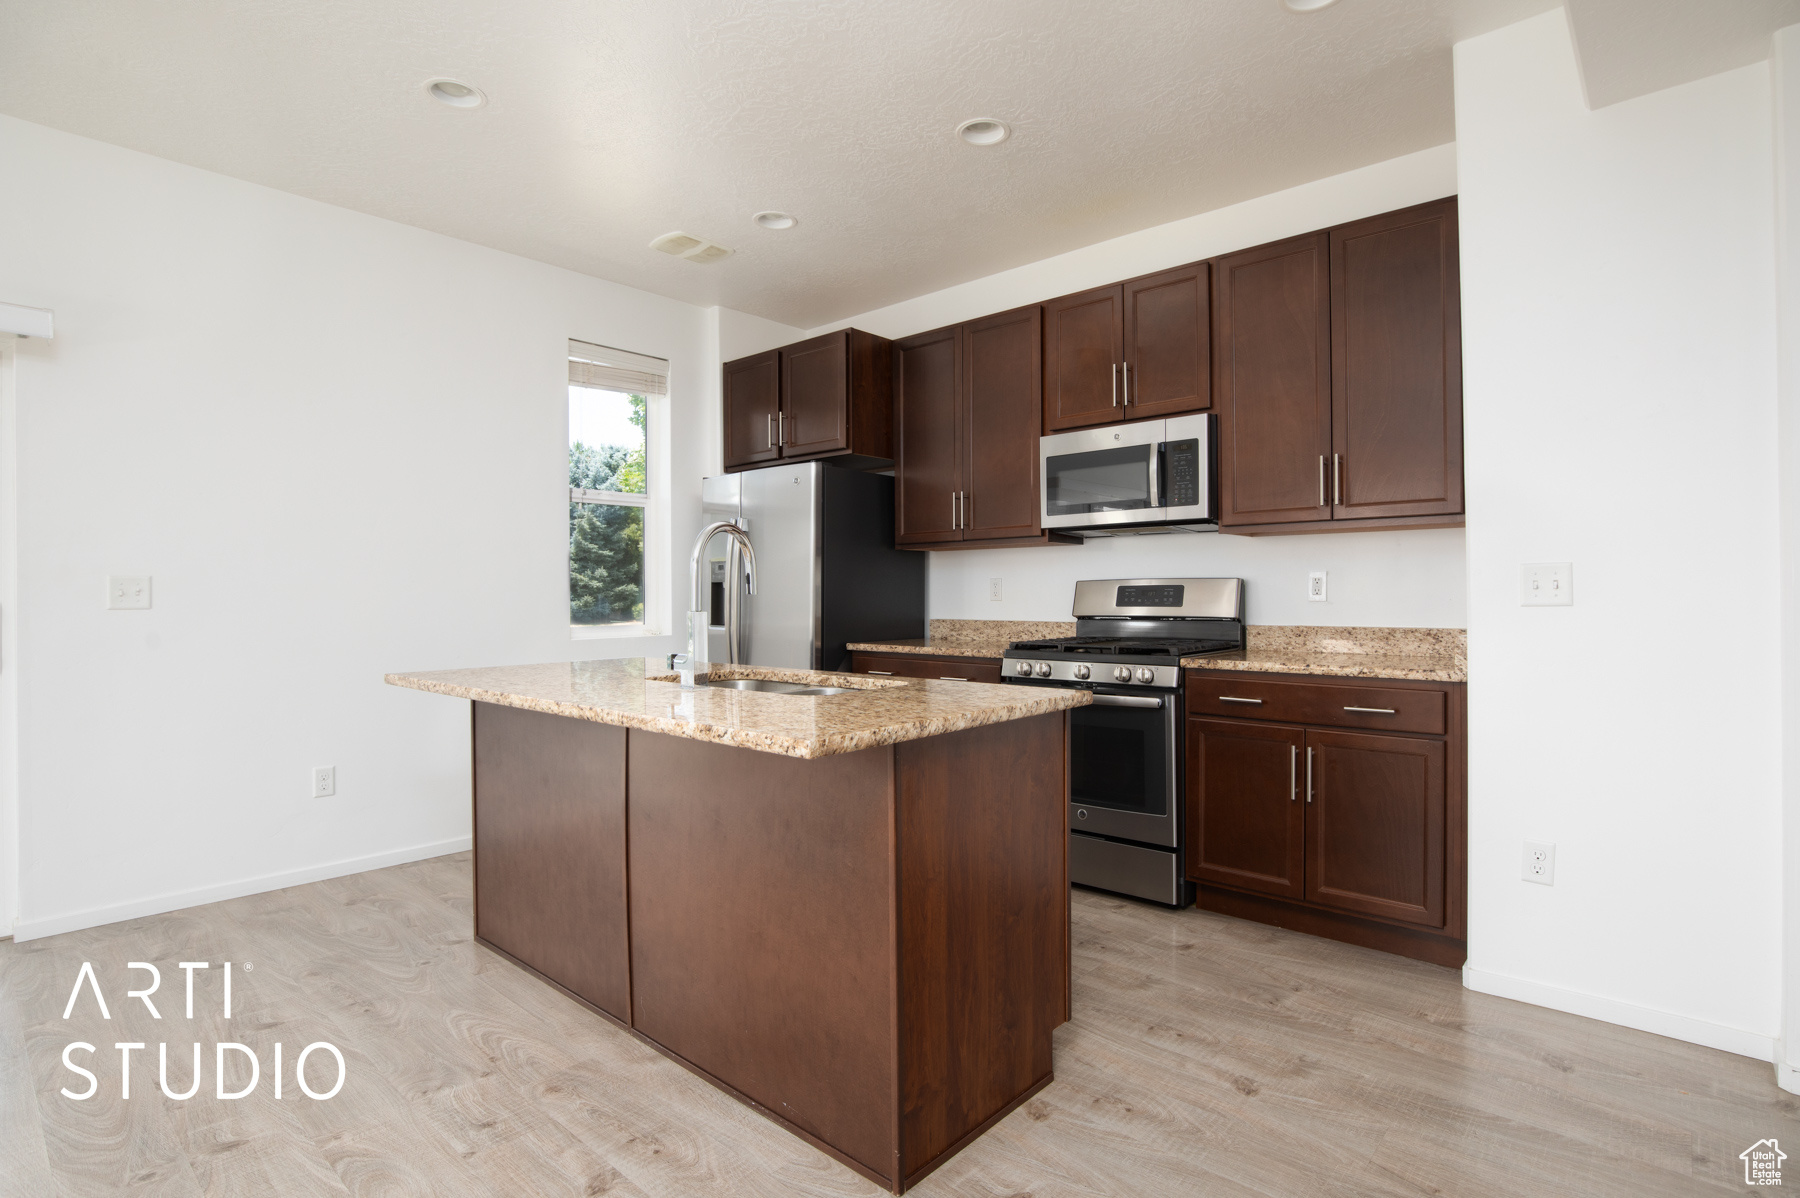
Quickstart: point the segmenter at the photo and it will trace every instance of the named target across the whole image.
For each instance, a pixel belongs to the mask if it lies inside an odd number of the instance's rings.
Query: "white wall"
[[[566,338],[575,337],[671,360],[673,518],[670,602],[685,592],[685,549],[699,523],[697,478],[706,470],[702,392],[716,373],[701,309],[414,229],[1,117],[0,288],[6,300],[55,308],[56,340],[17,342],[19,642],[3,669],[16,672],[20,718],[20,936],[35,935],[447,850],[468,837],[467,705],[382,685],[384,671],[666,652],[674,639],[570,642],[566,603]],[[152,611],[103,611],[108,573],[153,575]],[[337,766],[337,797],[308,799],[310,767]]]
[[[1778,1026],[1780,915],[1779,704],[1773,196],[1769,68],[1763,63],[1592,112],[1585,107],[1561,10],[1458,45],[1455,60],[1465,359],[1470,651],[1470,986],[1770,1059]],[[1574,606],[1525,609],[1518,604],[1521,562],[1573,561]],[[1549,889],[1519,880],[1525,839],[1556,843],[1556,884]]]
[[[1800,1092],[1800,26],[1792,26],[1774,34],[1770,64],[1775,128],[1778,352],[1777,356],[1781,523],[1782,602],[1781,606],[1783,877],[1783,986],[1782,1039],[1777,1058],[1777,1075],[1783,1088]]]
[[[1220,575],[1246,578],[1247,614],[1251,623],[1280,624],[1463,627],[1464,621],[1462,529],[1250,538],[1216,535],[1113,539],[1080,546],[941,552],[930,555],[929,614],[939,618],[1068,619],[1075,581],[1086,578]],[[1446,145],[1128,235],[853,317],[816,330],[851,326],[895,338],[1456,193],[1456,146]],[[1304,590],[1308,571],[1329,571],[1329,602],[1307,603]],[[989,578],[1003,578],[1001,603],[989,601]]]

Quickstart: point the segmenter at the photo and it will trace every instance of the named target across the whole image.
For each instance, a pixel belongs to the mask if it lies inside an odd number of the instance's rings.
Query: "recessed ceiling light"
[[[778,211],[769,210],[756,213],[752,218],[755,224],[762,228],[774,230],[784,230],[794,228],[798,223],[798,219],[790,214]]]
[[[1011,133],[1010,126],[996,118],[974,118],[957,126],[957,134],[967,143],[978,146],[992,146],[1007,140]]]
[[[1335,4],[1338,0],[1284,0],[1285,6],[1290,10],[1297,13],[1310,13],[1322,10]]]
[[[474,108],[483,105],[486,100],[485,94],[475,87],[452,79],[439,78],[427,81],[424,88],[433,98],[449,106],[460,108]]]

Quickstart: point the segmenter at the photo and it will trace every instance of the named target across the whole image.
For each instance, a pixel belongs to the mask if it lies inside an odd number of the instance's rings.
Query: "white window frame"
[[[566,502],[586,502],[644,508],[644,616],[642,622],[599,625],[568,624],[571,641],[611,640],[663,636],[670,625],[670,535],[672,503],[668,425],[670,394],[648,394],[646,398],[646,494],[564,487]],[[674,388],[667,361],[595,344],[570,340],[569,357],[581,360],[607,360],[625,365],[656,363],[668,381],[667,391]],[[568,555],[565,547],[562,607],[567,619],[569,600]],[[565,397],[563,412],[564,472],[566,478],[569,406]]]

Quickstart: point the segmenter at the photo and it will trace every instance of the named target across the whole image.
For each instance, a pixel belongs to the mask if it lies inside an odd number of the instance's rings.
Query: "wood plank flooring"
[[[874,1196],[878,1189],[470,940],[470,860],[462,854],[16,945],[0,942],[0,1195],[359,1195]],[[1176,913],[1076,890],[1074,1020],[1056,1034],[1056,1082],[913,1190],[919,1195],[1052,1198],[1184,1195],[1281,1198],[1435,1195],[1691,1195],[1744,1192],[1739,1152],[1767,1135],[1800,1145],[1800,1103],[1776,1088],[1767,1064],[1463,990],[1453,971],[1198,911]],[[294,1088],[293,1056],[315,1039],[340,1047],[349,1079],[335,1099],[311,1101]],[[249,1044],[263,1062],[258,1090],[237,1102],[215,1097],[214,1043]],[[192,1100],[172,1101],[159,1090],[157,1045],[168,1042],[170,1088],[188,1088],[195,1041],[203,1045],[202,1088]],[[100,1050],[75,1059],[100,1076],[100,1091],[82,1103],[61,1096],[86,1082],[62,1067],[63,1046],[79,1039]],[[113,1018],[103,1020],[86,989],[67,1022],[60,1018],[82,961],[93,961]],[[158,964],[160,1021],[124,992],[147,981],[128,961]],[[196,974],[194,1020],[186,1020],[182,960],[213,963]],[[119,1041],[134,1042],[130,1099],[119,1098]],[[336,1065],[314,1052],[306,1073],[315,1090],[330,1086]],[[234,961],[232,1018],[220,1011],[221,962]],[[284,1096],[275,1101],[270,1074],[274,1042],[284,1044]],[[230,1064],[236,1085],[247,1079],[248,1061]]]

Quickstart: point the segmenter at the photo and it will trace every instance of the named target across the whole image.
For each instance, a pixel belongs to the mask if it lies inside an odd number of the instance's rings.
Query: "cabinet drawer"
[[[1377,686],[1322,685],[1302,682],[1251,680],[1229,677],[1202,670],[1190,672],[1187,684],[1187,708],[1190,715],[1210,715],[1362,729],[1442,735],[1446,730],[1446,696],[1442,690],[1385,688]]]
[[[893,655],[852,652],[852,672],[900,677],[967,681],[997,684],[1002,681],[999,660],[959,658],[933,655]]]

